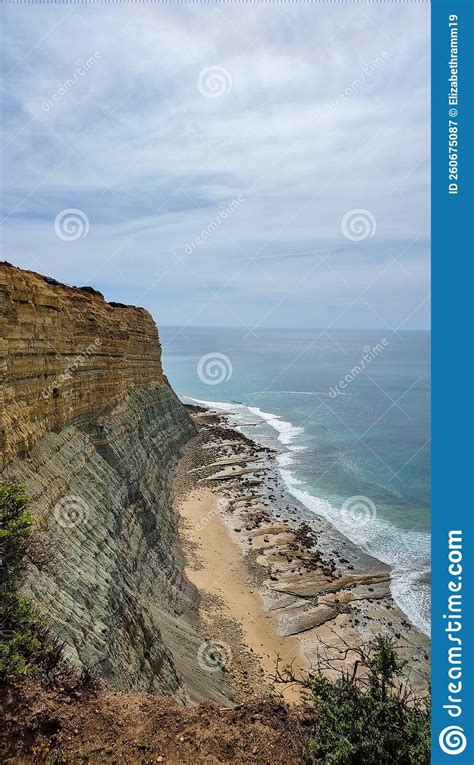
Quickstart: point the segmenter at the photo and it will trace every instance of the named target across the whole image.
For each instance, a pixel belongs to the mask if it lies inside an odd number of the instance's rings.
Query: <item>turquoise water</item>
[[[378,331],[339,331],[262,329],[250,334],[245,329],[187,328],[180,333],[179,328],[165,327],[161,330],[164,369],[179,396],[211,403],[231,412],[236,424],[252,423],[243,432],[278,449],[279,469],[289,491],[311,511],[324,516],[347,537],[375,557],[392,566],[392,592],[398,604],[416,626],[428,634],[430,618],[429,580],[430,564],[430,333],[409,331],[400,335]]]

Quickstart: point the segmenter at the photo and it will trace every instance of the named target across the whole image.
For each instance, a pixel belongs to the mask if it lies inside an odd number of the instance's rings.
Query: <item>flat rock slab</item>
[[[205,449],[215,449],[228,446],[238,446],[242,448],[243,445],[241,441],[235,440],[224,440],[220,441],[217,441],[202,445],[200,448]]]
[[[292,541],[295,537],[294,533],[292,533],[290,528],[288,525],[280,524],[275,524],[271,525],[261,526],[252,532],[254,537],[263,536],[267,536],[272,537],[271,542],[274,543],[279,541],[282,535],[286,535],[292,538],[288,541]],[[285,540],[281,540],[282,542]]]
[[[219,472],[205,478],[200,479],[200,482],[205,481],[218,481],[229,480],[237,478],[245,474],[253,474],[262,469],[261,465],[257,465],[253,467],[242,468],[238,470],[232,471],[227,470]]]
[[[230,458],[209,463],[192,469],[187,472],[190,474],[198,472],[205,470],[209,468],[218,467],[224,467],[232,465],[236,465],[255,464],[262,462],[262,460],[257,458],[249,457],[244,458],[240,457],[238,458]],[[238,474],[237,471],[233,471],[230,475],[234,476]]]
[[[337,609],[325,605],[303,611],[300,608],[297,613],[290,613],[283,618],[281,622],[281,634],[288,636],[298,634],[320,626],[330,620],[334,619],[337,614]]]
[[[254,500],[258,499],[264,496],[264,494],[260,493],[254,493],[256,494],[252,494],[240,496],[234,499],[232,499],[232,504],[238,504],[244,502],[250,502]]]

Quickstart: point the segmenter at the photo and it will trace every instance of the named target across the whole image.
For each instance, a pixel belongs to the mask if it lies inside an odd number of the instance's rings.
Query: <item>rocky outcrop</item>
[[[152,317],[144,309],[108,304],[99,293],[46,282],[41,276],[4,265],[0,266],[2,331],[1,361],[3,410],[2,433],[3,479],[25,484],[45,552],[40,563],[32,564],[26,587],[48,615],[52,628],[66,643],[66,652],[74,663],[92,666],[114,685],[124,689],[158,691],[181,699],[222,698],[222,686],[197,665],[196,656],[202,640],[197,613],[197,592],[185,577],[183,556],[178,542],[177,519],[172,507],[173,472],[183,445],[194,432],[194,425],[162,373],[160,341]]]

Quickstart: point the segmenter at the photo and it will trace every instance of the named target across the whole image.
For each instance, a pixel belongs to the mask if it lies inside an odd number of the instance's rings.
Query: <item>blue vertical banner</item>
[[[473,406],[474,389],[473,368],[474,285],[473,274],[474,245],[473,158],[474,123],[473,118],[474,29],[473,22],[474,2],[470,0],[432,0],[432,248],[433,284],[433,496],[432,593],[432,764],[439,765],[455,762],[470,765],[474,764],[474,572],[473,503],[474,461],[472,444],[474,427]]]

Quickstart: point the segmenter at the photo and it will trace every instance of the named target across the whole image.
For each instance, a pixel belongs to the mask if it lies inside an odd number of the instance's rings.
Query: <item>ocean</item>
[[[323,517],[363,550],[392,567],[391,589],[394,599],[415,626],[429,635],[430,617],[430,332],[414,331],[399,333],[363,330],[258,329],[252,332],[238,328],[193,328],[161,327],[164,370],[177,394],[186,402],[209,404],[231,413],[233,422],[251,437],[278,450],[279,470],[289,492],[310,511]]]

